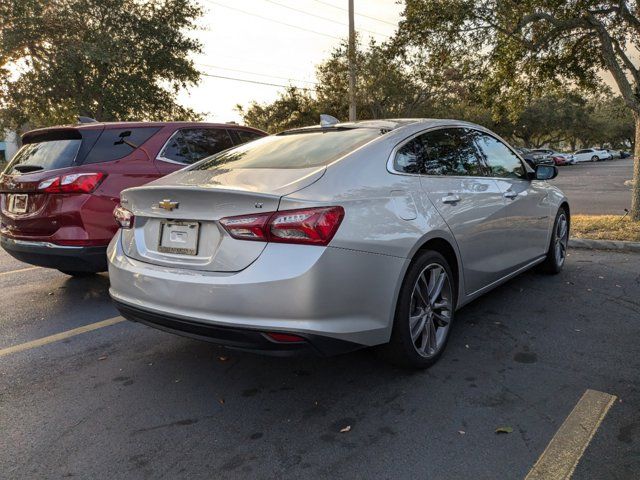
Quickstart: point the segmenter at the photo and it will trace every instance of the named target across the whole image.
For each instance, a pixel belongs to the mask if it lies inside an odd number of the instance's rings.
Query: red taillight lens
[[[244,240],[264,241],[268,241],[267,224],[272,214],[272,212],[253,215],[247,215],[231,217],[227,217],[220,220],[221,224],[233,238]]]
[[[269,222],[270,232],[270,237],[268,241],[290,243],[296,243],[326,245],[330,242],[338,228],[344,216],[344,209],[341,207],[328,207],[326,208],[317,208],[298,210],[293,210],[274,213]]]
[[[113,212],[113,215],[117,223],[119,224],[121,228],[129,229],[133,227],[134,219],[135,218],[133,213],[120,205],[117,205]]]
[[[344,216],[344,209],[338,206],[281,211],[252,215],[246,215],[224,218],[220,220],[221,224],[234,239],[284,243],[309,244],[325,246],[329,243],[335,234]]]
[[[79,173],[75,174],[64,175],[60,177],[56,177],[41,181],[38,186],[38,190],[49,193],[90,193],[96,189],[99,184],[103,181],[106,176],[104,173]]]
[[[281,343],[298,343],[306,341],[301,337],[296,335],[283,333],[274,332],[270,332],[265,335],[272,340]]]

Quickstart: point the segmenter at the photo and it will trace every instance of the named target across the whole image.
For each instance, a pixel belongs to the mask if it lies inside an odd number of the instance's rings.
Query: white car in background
[[[582,149],[577,151],[573,154],[575,162],[597,161],[604,160],[609,160],[613,157],[607,150],[603,150],[599,149],[590,148],[588,149]]]

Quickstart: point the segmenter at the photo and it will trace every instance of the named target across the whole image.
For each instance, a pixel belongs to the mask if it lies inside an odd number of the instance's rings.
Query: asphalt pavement
[[[592,214],[596,215],[611,214],[618,214],[623,215],[625,208],[630,209],[631,197],[631,186],[624,183],[632,179],[633,173],[633,162],[631,158],[596,162],[584,162],[569,166],[559,167],[559,176],[551,182],[563,190],[569,200],[571,208],[573,214]]]
[[[0,476],[4,479],[61,478],[362,478],[523,479],[587,388],[618,396],[577,467],[575,479],[633,479],[640,470],[640,390],[637,340],[640,336],[640,255],[572,250],[564,272],[556,277],[527,272],[458,312],[447,351],[438,364],[427,371],[409,372],[385,364],[367,350],[332,358],[274,358],[232,351],[125,321],[65,339],[0,356],[0,432]],[[75,280],[57,272],[19,264],[2,252],[0,256],[0,350],[118,316],[107,296],[108,275]],[[495,434],[496,427],[512,427],[513,433]]]

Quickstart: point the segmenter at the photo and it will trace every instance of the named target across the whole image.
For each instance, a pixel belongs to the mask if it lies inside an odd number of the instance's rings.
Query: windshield
[[[316,167],[328,164],[382,134],[379,129],[363,128],[347,129],[318,131],[269,136],[220,153],[205,159],[193,166],[190,170],[210,170],[219,168],[234,169],[267,168],[274,169],[294,169]]]
[[[64,139],[62,140],[56,140],[26,144],[18,151],[6,170],[6,173],[24,173],[69,167],[73,164],[81,144],[82,139]]]

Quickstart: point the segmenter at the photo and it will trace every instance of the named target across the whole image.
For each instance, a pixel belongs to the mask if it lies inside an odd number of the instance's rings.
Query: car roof
[[[179,121],[157,122],[131,121],[125,122],[95,122],[74,124],[60,125],[31,130],[22,135],[23,140],[28,137],[35,136],[57,131],[72,130],[86,130],[107,129],[153,127],[159,128],[168,127],[176,127],[174,128],[194,127],[230,128],[257,132],[267,134],[261,130],[251,127],[244,126],[233,123],[219,123],[199,122]]]
[[[445,126],[449,125],[456,126],[467,126],[486,130],[486,128],[473,123],[459,120],[451,119],[421,118],[396,118],[390,119],[365,120],[352,122],[340,122],[330,126],[324,127],[317,125],[306,127],[290,129],[279,133],[281,134],[302,133],[312,131],[317,131],[335,129],[364,128],[379,129],[385,131],[391,131],[398,130],[405,127],[418,128],[428,128],[438,126]]]

